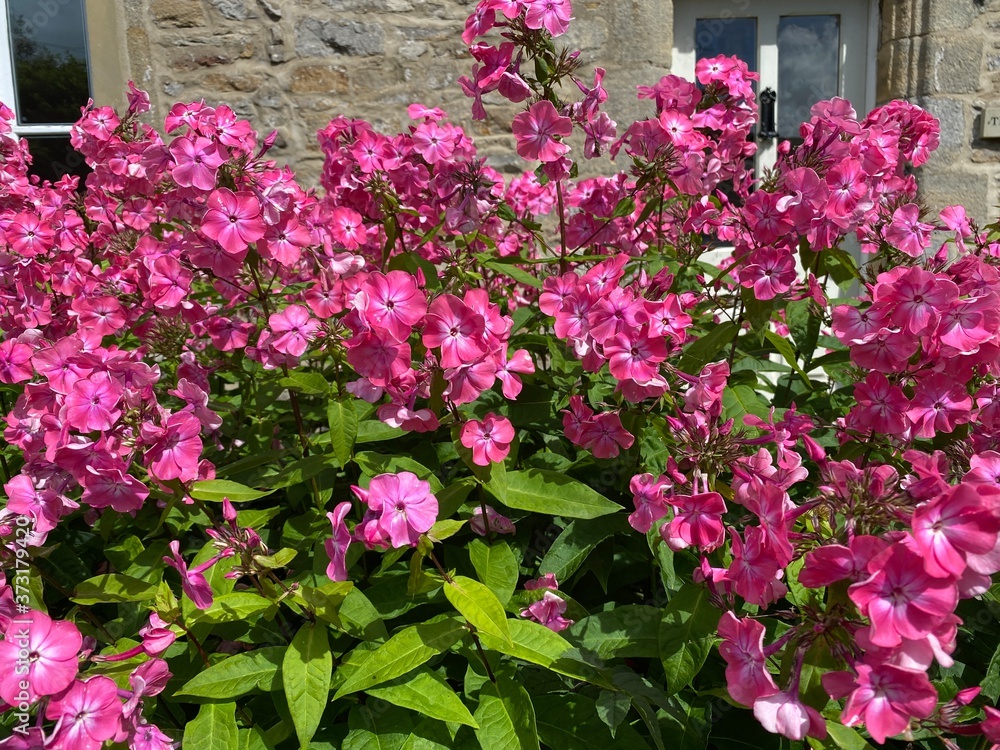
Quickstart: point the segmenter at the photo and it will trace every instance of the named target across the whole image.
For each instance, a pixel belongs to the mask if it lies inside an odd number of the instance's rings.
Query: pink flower
[[[60,746],[77,750],[100,750],[104,743],[119,732],[122,715],[122,704],[119,698],[116,684],[109,677],[97,676],[84,681],[76,681],[68,691],[47,705],[45,715],[49,720],[58,720],[59,728],[56,739]]]
[[[897,543],[868,562],[869,578],[850,587],[849,596],[871,623],[871,642],[878,646],[891,647],[899,645],[903,639],[916,640],[928,635],[953,611],[958,601],[958,592],[953,578],[934,578],[925,571],[923,558],[903,544]]]
[[[441,366],[447,368],[456,368],[473,362],[485,353],[482,337],[485,332],[485,319],[454,295],[447,294],[434,299],[425,318],[425,323],[422,339],[428,349],[441,347]]]
[[[848,696],[840,719],[844,725],[851,727],[863,724],[876,742],[882,744],[888,738],[902,733],[909,727],[911,718],[926,719],[934,711],[938,697],[937,692],[923,672],[907,670],[888,664],[869,665],[861,663],[856,666],[857,678],[845,672],[831,672],[823,675],[822,682],[825,689],[835,700]]]
[[[333,512],[326,513],[332,525],[332,536],[324,541],[324,546],[330,561],[327,567],[327,576],[334,581],[347,581],[346,557],[348,549],[353,537],[344,522],[344,518],[353,506],[348,500],[338,504]]]
[[[951,433],[957,425],[967,423],[971,419],[972,400],[968,393],[964,382],[958,382],[953,378],[941,373],[933,373],[920,379],[917,383],[914,395],[907,411],[907,416],[913,424],[915,437],[933,438],[937,432]]]
[[[332,237],[342,247],[348,250],[355,250],[365,243],[367,236],[367,230],[364,225],[362,215],[350,208],[341,206],[333,209],[326,222]]]
[[[566,612],[567,604],[563,599],[551,591],[545,591],[542,598],[520,612],[520,616],[539,623],[553,631],[558,632],[567,628],[575,621],[566,619],[562,615]]]
[[[382,474],[373,478],[367,491],[352,488],[378,516],[378,529],[387,536],[393,547],[416,546],[420,536],[431,528],[437,519],[438,501],[430,491],[430,485],[409,471],[395,474]]]
[[[757,700],[777,692],[777,687],[766,667],[766,658],[764,652],[764,644],[765,628],[763,624],[750,618],[739,619],[731,612],[726,612],[719,621],[718,632],[723,641],[719,646],[720,654],[727,663],[726,674],[728,692],[735,701],[747,706],[753,706]]]
[[[529,110],[514,117],[512,126],[516,141],[516,151],[522,158],[547,162],[555,162],[570,151],[570,146],[555,139],[559,137],[569,137],[572,133],[572,123],[571,118],[560,116],[551,102],[544,100],[533,105]]]
[[[195,416],[188,412],[179,412],[171,415],[163,429],[145,422],[142,427],[142,437],[149,445],[145,457],[150,473],[156,478],[162,481],[178,479],[184,483],[198,478],[198,463],[203,446],[200,436],[201,424]]]
[[[528,10],[525,19],[525,26],[530,29],[545,29],[551,36],[555,37],[566,33],[571,19],[571,4],[569,0],[528,0],[527,5]]]
[[[663,477],[655,478],[652,474],[646,473],[634,476],[630,481],[630,490],[633,494],[633,499],[635,510],[628,518],[630,525],[637,531],[644,534],[648,532],[652,526],[669,512],[665,500],[665,492],[671,484]]]
[[[218,561],[222,555],[217,555],[190,570],[179,553],[179,541],[173,540],[170,544],[171,555],[162,557],[165,563],[179,571],[181,578],[183,591],[198,609],[204,610],[211,606],[213,599],[212,590],[203,573]]]
[[[32,364],[33,351],[31,347],[14,339],[9,339],[0,344],[0,382],[10,384],[26,381],[31,379],[33,375]]]
[[[201,230],[205,236],[218,242],[226,252],[232,255],[238,255],[245,251],[250,243],[259,240],[265,235],[266,227],[261,212],[261,204],[253,193],[242,191],[236,194],[227,188],[219,188],[211,193],[207,202],[208,207],[202,219]]]
[[[427,310],[426,297],[418,288],[412,274],[394,269],[387,274],[376,272],[369,275],[362,287],[364,301],[363,314],[369,325],[389,335],[396,342],[406,341],[409,337],[414,325],[422,319]]]
[[[470,529],[477,535],[486,536],[491,533],[500,534],[515,534],[516,530],[514,523],[508,518],[498,513],[489,505],[475,507],[469,522]],[[485,514],[483,509],[485,506]]]
[[[123,387],[102,370],[84,379],[77,380],[69,394],[65,397],[62,415],[69,425],[82,432],[89,432],[95,430],[110,430],[122,414],[121,410],[117,408],[122,399]]]
[[[708,552],[718,547],[724,539],[724,529],[721,516],[726,512],[726,506],[721,495],[715,492],[708,492],[689,496],[677,495],[668,499],[671,504],[678,508],[676,515],[661,531],[665,530],[664,539],[674,551],[694,546]]]
[[[769,300],[788,291],[797,278],[794,259],[789,251],[780,251],[770,246],[755,251],[748,257],[748,264],[739,271],[739,281],[743,287],[753,289],[756,300]]]
[[[226,159],[218,147],[211,139],[195,136],[178,138],[171,143],[169,150],[175,162],[171,174],[177,184],[182,187],[193,187],[205,191],[211,191],[215,186],[218,168]]]
[[[480,466],[488,466],[492,463],[502,462],[509,455],[511,441],[515,438],[515,431],[509,420],[492,413],[488,413],[483,421],[471,420],[462,427],[460,438],[462,445],[472,450],[473,462]]]
[[[910,203],[896,209],[892,216],[892,220],[886,231],[885,236],[887,241],[903,252],[913,257],[920,257],[925,249],[930,243],[930,234],[934,226],[919,221],[919,205]]]
[[[921,504],[914,510],[912,523],[914,547],[923,559],[924,568],[929,575],[939,578],[959,578],[966,569],[966,554],[985,554],[996,546],[1000,524],[998,496],[1000,491],[995,485],[979,485],[962,482],[928,502]]]
[[[13,706],[20,704],[21,682],[27,682],[27,702],[32,703],[40,697],[58,694],[71,684],[79,671],[78,654],[82,646],[82,636],[74,624],[67,621],[54,621],[43,613],[33,610],[28,613],[16,615],[7,627],[3,640],[0,644],[0,699]],[[21,651],[27,650],[27,673],[25,673]]]
[[[849,416],[857,422],[860,429],[869,432],[897,435],[903,433],[907,426],[906,413],[909,406],[909,402],[902,390],[897,386],[891,385],[883,373],[873,372],[868,374],[865,381],[856,383],[854,390],[857,404]]]
[[[825,739],[827,733],[825,721],[816,709],[802,703],[798,696],[789,692],[780,692],[758,699],[753,705],[753,712],[755,717],[767,731],[798,741],[803,740],[807,735],[819,739]]]
[[[524,589],[528,591],[544,589],[549,589],[554,591],[558,590],[559,586],[555,574],[550,572],[543,575],[536,579],[527,581],[524,585]]]
[[[596,416],[583,428],[580,445],[591,451],[596,458],[613,458],[619,455],[621,449],[627,449],[631,447],[635,439],[633,435],[624,429],[618,414],[611,412],[605,412]]]
[[[276,336],[271,343],[274,349],[294,357],[299,357],[304,354],[312,338],[321,325],[319,321],[313,319],[308,308],[302,305],[294,304],[277,313],[271,314],[268,319],[269,328]]]

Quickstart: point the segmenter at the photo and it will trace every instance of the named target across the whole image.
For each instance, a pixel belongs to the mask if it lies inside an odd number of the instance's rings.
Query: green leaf
[[[570,518],[594,518],[620,511],[622,507],[612,502],[586,485],[563,474],[539,468],[507,472],[507,496],[504,504],[511,508]]]
[[[715,326],[705,335],[695,341],[687,347],[679,363],[679,367],[683,372],[698,375],[704,366],[715,359],[732,341],[737,335],[740,329],[734,322],[726,321]]]
[[[480,692],[480,702],[474,717],[480,726],[476,733],[481,746],[490,750],[540,750],[534,711],[530,696],[522,686],[504,677],[499,677],[496,684],[485,683]]]
[[[599,543],[623,529],[624,521],[621,517],[572,521],[559,535],[546,553],[539,566],[540,574],[553,573],[560,582],[566,581],[580,566]]]
[[[393,427],[378,420],[367,420],[359,423],[357,429],[357,434],[354,442],[358,444],[391,440],[407,434],[406,431],[399,428]]]
[[[324,710],[329,700],[329,693],[332,675],[332,658],[325,625],[307,622],[299,630],[288,647],[282,663],[282,680],[289,710],[301,748],[307,748],[318,727]]]
[[[269,569],[276,569],[284,567],[298,555],[298,550],[286,547],[279,550],[274,555],[253,555],[254,562],[263,567]]]
[[[467,633],[465,625],[460,619],[449,618],[417,624],[404,628],[383,644],[366,655],[361,663],[351,668],[344,681],[335,694],[334,699],[381,684],[407,673],[426,662],[436,655],[450,648]]]
[[[866,741],[855,729],[844,726],[837,721],[827,720],[826,725],[829,736],[836,746],[842,750],[874,750],[871,744]]]
[[[542,289],[542,282],[532,274],[514,265],[496,260],[490,260],[483,263],[486,267],[508,277],[517,282],[538,289]]]
[[[221,595],[215,597],[210,607],[204,610],[195,610],[191,616],[193,621],[201,623],[218,623],[243,621],[260,614],[277,605],[256,593],[248,591],[241,591]]]
[[[635,211],[636,205],[634,200],[631,196],[626,196],[620,200],[615,207],[611,216],[611,218],[620,218],[630,216]]]
[[[765,336],[791,367],[796,370],[803,380],[807,387],[812,388],[811,382],[802,368],[799,364],[794,350],[791,343],[785,338],[772,331],[765,331]]]
[[[477,727],[475,720],[461,699],[442,677],[425,668],[419,668],[409,674],[379,686],[365,690],[368,694],[400,707],[411,709],[434,719]]]
[[[755,297],[753,288],[742,288],[741,292],[744,308],[744,315],[751,325],[751,330],[759,334],[766,329],[772,317],[774,306],[774,300],[759,300]]]
[[[323,375],[317,372],[309,372],[292,370],[287,377],[282,378],[278,381],[280,386],[309,395],[317,395],[329,392],[330,387],[327,381]]]
[[[514,619],[508,622],[513,647],[503,641],[484,635],[482,641],[486,647],[572,678],[604,687],[613,687],[609,677],[596,667],[577,658],[579,653],[565,638],[540,624],[529,620]]]
[[[190,494],[194,499],[212,502],[221,502],[227,498],[232,502],[241,502],[255,500],[274,493],[275,489],[259,491],[233,481],[218,480],[207,480],[196,482],[193,486]]]
[[[330,399],[327,408],[331,445],[341,465],[345,467],[351,459],[359,425],[358,418],[353,399],[348,398]]]
[[[280,689],[279,679],[282,660],[285,652],[285,647],[264,647],[251,652],[233,655],[199,673],[185,684],[173,695],[177,698],[199,698],[220,701],[230,700],[243,695],[257,688],[267,691]]]
[[[494,593],[502,605],[506,606],[516,589],[519,571],[518,561],[509,544],[503,541],[494,541],[491,545],[481,539],[474,539],[468,546],[470,559],[480,580]]]
[[[337,750],[399,750],[414,728],[414,717],[406,710],[375,700],[368,705],[360,706],[352,709],[348,717],[349,732]]]
[[[318,618],[333,625],[342,631],[345,626],[339,612],[348,596],[354,589],[353,582],[345,581],[343,582],[331,582],[319,587],[301,586],[298,591],[302,599],[312,610]]]
[[[541,740],[552,750],[647,750],[648,746],[637,732],[627,723],[622,724],[614,736],[598,715],[594,700],[581,694],[550,695],[536,697],[537,725]]]
[[[485,584],[464,576],[456,576],[450,581],[445,582],[445,595],[455,608],[480,632],[512,644],[506,616],[503,606],[494,593]]]
[[[726,387],[723,392],[723,419],[734,419],[738,425],[742,423],[745,415],[752,414],[766,420],[769,415],[770,408],[767,402],[751,387],[744,385],[738,385],[733,387]]]
[[[361,470],[371,478],[386,473],[397,473],[408,471],[414,474],[422,480],[429,482],[432,492],[436,495],[442,488],[440,482],[431,469],[408,457],[391,455],[385,455],[374,452],[367,451],[357,453],[354,458]]]
[[[297,460],[287,465],[275,477],[264,480],[272,490],[281,489],[299,484],[316,476],[326,469],[339,466],[340,462],[334,454],[315,454]]]
[[[599,717],[611,731],[613,737],[616,733],[618,728],[631,710],[631,699],[626,693],[607,690],[602,690],[596,701],[596,711]]]
[[[239,736],[235,718],[235,703],[214,704],[210,703],[202,706],[194,719],[186,724],[181,745],[187,750],[239,750]]]
[[[566,637],[585,651],[592,652],[602,659],[621,658],[656,658],[659,653],[659,631],[662,614],[659,608],[643,605],[623,605],[610,610],[592,615],[577,622],[566,631]]]
[[[123,574],[105,574],[84,580],[77,585],[71,600],[77,604],[88,605],[103,603],[114,603],[148,601],[156,597],[158,583],[149,583]]]
[[[721,613],[710,603],[708,590],[695,584],[686,584],[669,602],[664,610],[659,630],[659,650],[667,681],[667,695],[672,695],[690,683],[700,670],[711,651]]]

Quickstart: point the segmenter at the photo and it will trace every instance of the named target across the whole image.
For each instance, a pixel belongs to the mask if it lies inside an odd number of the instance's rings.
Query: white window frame
[[[15,83],[13,49],[11,42],[8,14],[9,6],[6,0],[0,0],[0,101],[7,105],[16,115],[12,125],[13,134],[19,137],[69,136],[73,123],[27,124],[20,124],[17,118],[18,112]],[[92,93],[94,84],[92,78],[91,48],[87,24],[88,4],[85,0],[83,4],[84,22],[84,36],[88,75],[88,88]],[[60,0],[50,0],[50,4],[58,6]],[[39,4],[39,13],[49,12]],[[82,107],[87,102],[81,102]]]
[[[778,92],[777,25],[776,20],[782,16],[809,15],[838,15],[841,19],[840,79],[839,92],[863,92],[860,101],[857,93],[848,96],[861,117],[875,105],[876,68],[879,22],[879,0],[674,0],[674,35],[672,73],[694,81],[696,57],[693,41],[696,19],[708,17],[731,18],[757,18],[758,71],[761,75],[758,91],[768,88]],[[779,138],[758,142],[757,166],[758,178],[763,169],[774,164],[779,141],[790,134],[779,133]],[[682,48],[677,45],[680,39],[686,42]]]

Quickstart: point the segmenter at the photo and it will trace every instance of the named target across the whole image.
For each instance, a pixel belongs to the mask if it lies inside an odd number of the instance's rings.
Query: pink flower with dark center
[[[924,719],[930,716],[937,704],[938,694],[925,673],[903,669],[889,664],[871,665],[860,663],[856,666],[857,678],[846,672],[830,672],[822,676],[824,689],[836,700],[847,697],[840,721],[846,726],[851,727],[863,724],[876,742],[882,744],[888,738],[902,733],[909,727],[911,719]]]
[[[338,244],[348,250],[355,250],[367,241],[367,231],[360,213],[350,208],[341,206],[333,209],[327,220],[327,225],[331,235]]]
[[[516,143],[516,151],[522,158],[544,162],[555,162],[571,150],[569,145],[557,140],[557,137],[569,137],[572,133],[572,122],[570,118],[559,115],[552,103],[546,99],[533,105],[530,109],[515,116],[512,125]]]
[[[214,190],[218,168],[226,160],[217,145],[210,139],[196,136],[175,138],[168,149],[176,164],[170,172],[174,180],[180,187],[192,187],[205,191]]]
[[[959,287],[952,281],[914,266],[907,269],[897,269],[880,275],[872,295],[879,303],[893,306],[892,323],[916,335],[930,333],[938,326],[939,312],[948,309],[958,299]]]
[[[261,214],[261,206],[259,200],[250,192],[243,191],[235,193],[227,188],[219,188],[210,195],[207,202],[208,207],[202,219],[201,230],[205,236],[218,242],[226,252],[232,255],[238,255],[247,249],[250,243],[260,240],[266,232],[266,225]]]
[[[274,349],[294,357],[299,357],[304,354],[317,330],[321,327],[321,323],[312,317],[309,309],[302,305],[295,304],[289,306],[280,312],[271,314],[268,319],[269,328],[276,336],[271,343]]]
[[[765,628],[763,624],[751,618],[738,619],[732,612],[726,612],[719,621],[718,632],[723,641],[719,646],[719,652],[727,664],[725,671],[729,695],[736,701],[747,706],[753,706],[758,699],[776,693],[778,688],[767,669],[764,648]]]
[[[5,229],[5,240],[13,251],[19,255],[26,257],[33,257],[47,252],[51,249],[54,233],[37,215],[26,213],[19,213]]]
[[[603,352],[608,361],[611,374],[620,380],[631,380],[641,385],[647,384],[659,375],[659,364],[667,359],[667,350],[662,336],[651,336],[648,327],[644,326],[641,330],[630,335],[619,334],[605,341],[603,345]]]
[[[75,681],[68,691],[48,704],[45,714],[48,719],[58,721],[58,730],[55,740],[60,746],[77,750],[100,750],[105,741],[115,736],[119,731],[123,711],[116,684],[109,677],[96,676],[84,681]]]
[[[708,492],[689,496],[677,495],[668,498],[668,502],[677,508],[675,517],[661,531],[667,530],[664,540],[675,552],[693,546],[707,552],[712,551],[722,543],[725,534],[721,516],[727,511],[721,494],[714,492]]]
[[[791,253],[768,247],[754,251],[748,258],[748,264],[739,271],[739,281],[744,288],[753,288],[755,298],[759,300],[769,300],[788,291],[797,278],[794,259]]]
[[[572,11],[570,0],[527,0],[527,12],[525,18],[525,26],[530,29],[545,29],[551,36],[556,37],[565,33],[568,29]]]
[[[374,384],[384,386],[387,382],[410,369],[411,353],[409,344],[392,341],[373,333],[367,333],[348,341],[347,361],[359,375],[367,378]]]
[[[201,425],[198,419],[188,412],[179,412],[171,415],[163,429],[147,423],[142,425],[142,437],[149,446],[144,456],[151,475],[162,481],[177,479],[183,482],[188,482],[198,478],[198,463],[203,446],[200,436]]]
[[[934,229],[933,225],[921,222],[919,218],[920,210],[918,204],[910,203],[896,209],[892,216],[892,220],[886,230],[885,235],[886,240],[904,253],[913,257],[920,257],[925,249],[930,243],[930,232]]]
[[[378,527],[387,536],[393,547],[416,546],[420,536],[431,528],[437,519],[438,501],[431,492],[429,483],[420,479],[412,472],[402,472],[395,474],[382,474],[373,478],[363,498],[374,512],[378,514]]]
[[[85,479],[81,479],[85,487],[81,501],[93,508],[110,507],[119,512],[124,513],[139,511],[149,494],[149,490],[141,481],[127,473],[121,466],[105,466],[98,468],[88,464],[85,469],[88,475]]]
[[[33,351],[31,347],[14,339],[9,339],[0,343],[0,382],[10,384],[27,381],[31,379],[34,373],[32,367]]]
[[[353,537],[343,520],[352,508],[352,504],[348,501],[337,504],[333,512],[326,513],[332,525],[332,536],[324,541],[324,546],[330,560],[326,572],[328,577],[334,581],[347,581],[346,557],[350,543]]]
[[[668,507],[665,500],[665,491],[671,486],[668,480],[663,477],[655,478],[651,473],[633,476],[630,482],[630,490],[633,494],[633,499],[635,511],[628,516],[629,524],[637,531],[644,534],[648,532],[653,526],[658,521],[668,513]]]
[[[293,265],[299,261],[302,249],[312,244],[312,236],[308,228],[293,216],[282,220],[279,224],[268,227],[264,236],[259,242],[258,246],[263,256],[272,258],[282,265],[287,266]]]
[[[619,455],[621,449],[627,449],[631,447],[635,440],[634,436],[625,429],[618,414],[611,412],[606,412],[598,415],[588,424],[583,429],[580,445],[591,451],[596,458],[613,458]]]
[[[521,617],[535,621],[555,632],[563,630],[572,625],[574,621],[566,619],[562,615],[566,612],[567,604],[563,599],[551,591],[546,591],[541,599],[535,602],[520,612]]]
[[[412,275],[402,270],[394,270],[386,274],[375,272],[368,276],[361,290],[365,298],[363,313],[364,319],[381,333],[388,333],[393,340],[402,342],[408,339],[414,325],[422,319],[427,310],[426,296],[418,287]]]
[[[925,572],[923,556],[910,550],[906,544],[897,543],[868,562],[869,578],[850,587],[849,596],[871,623],[871,640],[876,646],[891,647],[899,645],[903,639],[916,640],[928,635],[948,616],[952,614],[958,601],[958,591],[954,579],[949,577],[934,577]]]
[[[956,426],[970,421],[973,402],[967,391],[964,383],[942,373],[933,373],[920,379],[917,383],[914,395],[907,411],[907,416],[914,425],[914,437],[933,438],[937,432],[951,433]]]
[[[0,698],[10,705],[16,706],[20,703],[21,681],[27,682],[27,702],[32,703],[42,696],[59,694],[71,684],[79,671],[78,654],[82,646],[82,636],[74,624],[67,621],[54,621],[45,614],[33,610],[26,614],[18,614],[8,626],[0,645]],[[27,659],[23,658],[22,651],[26,651]],[[26,660],[27,674],[23,672]]]
[[[744,531],[745,541],[740,538],[734,529],[729,529],[733,559],[727,574],[737,593],[750,603],[763,607],[778,599],[787,592],[787,588],[780,580],[782,569],[777,559],[766,543],[766,532],[759,527],[749,527]]]
[[[899,387],[891,385],[883,374],[875,372],[868,375],[864,381],[856,384],[854,390],[857,404],[850,415],[862,430],[895,435],[901,434],[907,428],[906,412],[909,406],[909,401]]]
[[[105,371],[99,371],[75,382],[71,391],[65,397],[61,414],[70,426],[82,432],[89,432],[95,430],[110,430],[122,414],[119,406],[123,393],[123,387]]]
[[[482,340],[485,329],[485,319],[454,295],[447,294],[434,299],[425,318],[425,323],[422,339],[424,344],[428,349],[440,347],[441,353],[440,359],[442,367],[455,368],[471,363],[487,352]]]
[[[489,412],[482,421],[476,420],[470,420],[462,427],[460,438],[462,445],[472,450],[474,464],[481,466],[488,466],[492,463],[502,462],[510,452],[510,444],[515,436],[515,431],[511,423],[507,418]]]
[[[435,122],[429,121],[421,124],[414,131],[412,137],[414,149],[423,156],[426,161],[432,164],[447,160],[453,154],[455,147],[453,134]]]
[[[102,336],[114,334],[125,326],[127,322],[127,317],[120,303],[116,298],[109,296],[101,297],[76,297],[71,304],[71,308],[76,314],[78,327],[87,330],[95,335]]]
[[[1000,527],[1000,489],[995,485],[980,485],[964,482],[952,487],[929,502],[923,503],[914,510],[912,523],[914,547],[923,559],[924,568],[928,574],[937,578],[959,578],[966,569],[966,554],[984,555],[996,546]]]

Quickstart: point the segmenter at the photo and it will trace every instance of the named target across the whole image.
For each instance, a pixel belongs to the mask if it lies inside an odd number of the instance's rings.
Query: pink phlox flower
[[[324,546],[330,561],[326,571],[328,577],[334,581],[347,581],[347,575],[346,558],[349,546],[353,537],[343,520],[353,507],[349,501],[338,503],[333,512],[326,513],[332,525],[332,536],[324,541]]]
[[[788,291],[797,278],[794,259],[791,253],[770,247],[755,250],[748,258],[748,263],[739,271],[739,281],[744,288],[753,288],[755,298],[759,300],[769,300]]]
[[[26,682],[27,703],[34,703],[39,697],[59,694],[72,683],[79,671],[78,655],[83,643],[82,635],[74,624],[68,621],[54,621],[42,612],[32,610],[25,614],[19,614],[8,625],[0,645],[0,699],[13,706],[19,705],[24,699],[19,697],[22,682]],[[23,649],[27,652],[27,664],[21,655]]]
[[[668,510],[665,495],[673,486],[667,477],[661,476],[657,478],[650,473],[633,476],[630,482],[630,491],[632,492],[635,511],[628,516],[629,524],[637,531],[644,534],[648,532],[656,522],[668,514]]]
[[[516,142],[516,151],[522,158],[544,162],[556,161],[570,151],[570,145],[556,139],[568,137],[572,134],[572,122],[570,118],[559,115],[553,104],[546,99],[533,105],[526,111],[514,116],[512,127]],[[540,2],[552,2],[555,0],[540,0]]]
[[[525,26],[530,29],[545,29],[553,38],[562,35],[568,30],[572,10],[570,0],[526,0],[527,12],[525,18]]]
[[[261,206],[259,200],[250,192],[243,191],[235,193],[227,188],[219,188],[211,193],[207,202],[208,207],[202,219],[201,232],[207,237],[218,242],[228,254],[237,255],[246,250],[249,244],[261,239],[266,231],[266,225],[261,214]]]
[[[674,517],[668,524],[661,526],[660,532],[668,546],[675,551],[694,546],[704,552],[710,552],[723,543],[725,533],[722,518],[727,509],[720,493],[707,491],[690,495],[672,495],[667,498],[667,502],[676,509]]]
[[[930,232],[934,229],[933,225],[921,222],[919,217],[920,211],[918,204],[910,203],[896,209],[893,213],[891,222],[885,231],[885,237],[888,242],[911,257],[920,257],[925,249],[930,243]]]
[[[758,699],[776,693],[778,688],[767,669],[764,648],[765,628],[763,624],[749,617],[739,619],[731,612],[726,612],[721,617],[718,627],[719,636],[723,639],[719,646],[719,651],[727,665],[725,672],[729,694],[736,701],[746,706],[753,706]]]
[[[271,344],[276,350],[293,357],[300,357],[304,354],[316,332],[320,329],[322,323],[312,317],[309,309],[305,305],[292,304],[280,312],[271,314],[268,319],[269,330],[276,335]]]
[[[733,559],[728,569],[727,577],[732,583],[736,592],[748,602],[764,607],[787,593],[787,588],[780,579],[784,573],[777,559],[767,544],[765,531],[758,527],[749,527],[744,532],[745,542],[733,528],[729,529]]]
[[[937,578],[960,578],[966,567],[966,554],[984,554],[996,547],[1000,525],[1000,490],[997,486],[962,482],[927,502],[921,504],[914,510],[912,520],[912,539],[915,550],[923,560],[924,568],[928,574]]]
[[[401,270],[394,270],[386,274],[376,272],[369,275],[362,286],[361,291],[356,299],[363,300],[364,304],[362,313],[369,325],[389,335],[394,341],[401,342],[407,340],[415,324],[422,319],[427,310],[426,296],[418,287],[412,275]]]
[[[848,417],[849,423],[857,426],[861,431],[895,435],[900,435],[905,431],[908,425],[906,413],[910,403],[901,388],[891,384],[882,373],[872,372],[861,382],[856,383],[854,388],[856,404]]]
[[[362,215],[349,207],[340,206],[332,210],[327,220],[327,225],[333,239],[342,247],[348,250],[356,250],[367,241],[368,231],[364,224]]]
[[[633,444],[636,438],[624,428],[619,415],[613,412],[605,412],[597,415],[588,423],[583,428],[579,445],[584,448],[591,451],[596,458],[613,458],[619,455],[621,449],[629,449]]]
[[[473,462],[479,466],[488,466],[494,463],[502,462],[510,452],[510,445],[515,436],[515,431],[510,421],[506,418],[495,414],[491,412],[485,416],[483,420],[470,420],[463,425],[460,435],[461,444],[471,450]]]
[[[454,295],[446,294],[435,299],[431,304],[426,316],[422,340],[428,349],[441,347],[441,365],[446,368],[456,368],[464,364],[469,364],[487,352],[481,338],[485,332],[486,320],[479,314]]]
[[[520,612],[520,616],[537,622],[555,632],[561,631],[571,626],[574,621],[563,617],[567,607],[566,601],[551,591],[545,591],[542,598]]]
[[[149,446],[145,455],[145,460],[151,474],[157,479],[164,481],[178,479],[183,482],[188,482],[198,478],[198,463],[203,446],[200,436],[201,424],[195,416],[188,412],[178,412],[170,415],[164,427],[158,427],[150,423],[143,423],[141,430],[143,441]]]
[[[226,157],[216,143],[210,139],[196,136],[188,136],[174,139],[169,148],[170,153],[175,163],[171,173],[174,180],[180,187],[192,187],[205,191],[214,190],[218,168],[225,162]]]
[[[373,478],[367,491],[358,492],[359,488],[352,488],[377,516],[378,528],[388,539],[393,547],[416,546],[420,536],[431,528],[437,519],[438,501],[431,492],[429,483],[420,479],[412,472],[400,472],[396,474],[382,474]]]
[[[490,505],[476,506],[469,521],[470,529],[479,536],[486,536],[491,533],[498,534],[516,534],[515,524],[508,518],[499,513]]]
[[[955,426],[969,422],[972,417],[972,400],[967,391],[964,383],[955,381],[953,377],[940,373],[933,373],[923,377],[917,382],[914,394],[906,413],[914,428],[913,437],[932,438],[938,433],[951,433]]]
[[[32,360],[34,352],[31,346],[12,338],[0,343],[0,382],[10,384],[22,382],[29,380],[33,377]]]
[[[47,705],[45,715],[48,719],[59,721],[55,739],[59,746],[78,750],[100,750],[106,740],[111,739],[119,732],[123,711],[116,684],[108,677],[99,675],[84,681],[77,681],[64,693]]]
[[[223,557],[228,555],[221,553],[194,567],[189,569],[179,553],[180,541],[172,540],[169,546],[172,555],[163,557],[164,562],[178,571],[181,576],[183,591],[199,610],[207,609],[212,605],[213,597],[211,588],[203,573]]]
[[[827,737],[826,721],[817,710],[805,704],[799,699],[797,692],[783,691],[759,698],[753,704],[754,716],[767,731],[801,742],[807,736],[823,740]]]

